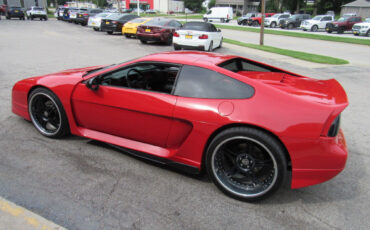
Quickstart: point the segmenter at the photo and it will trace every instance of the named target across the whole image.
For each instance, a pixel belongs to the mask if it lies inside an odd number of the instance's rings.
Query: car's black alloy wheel
[[[221,132],[213,139],[208,148],[206,154],[206,165],[207,171],[214,183],[228,196],[241,200],[251,202],[260,200],[266,198],[275,192],[281,185],[286,176],[287,164],[283,148],[279,142],[272,136],[260,130],[247,127],[235,127]]]
[[[37,88],[32,91],[29,97],[28,104],[28,108],[31,120],[33,124],[38,131],[45,136],[55,138],[64,136],[69,133],[69,127],[68,120],[65,113],[64,109],[60,101],[55,94],[48,90],[44,88]]]

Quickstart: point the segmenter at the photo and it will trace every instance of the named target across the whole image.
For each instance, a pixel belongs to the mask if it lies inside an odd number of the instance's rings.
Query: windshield
[[[281,14],[276,14],[270,17],[273,18],[279,18],[280,15],[281,17]]]
[[[366,18],[368,19],[365,19],[365,22],[370,22],[370,18]]]
[[[248,13],[244,16],[247,17],[251,17],[255,14],[251,13]]]
[[[338,22],[342,22],[346,21],[347,18],[343,17],[342,16],[339,20],[338,18]]]
[[[36,7],[32,9],[36,10],[43,10],[45,9],[38,7]]]
[[[297,15],[294,15],[289,18],[290,19],[295,20],[297,17]]]
[[[312,18],[312,20],[319,21],[324,17],[322,16],[314,16],[316,17]]]

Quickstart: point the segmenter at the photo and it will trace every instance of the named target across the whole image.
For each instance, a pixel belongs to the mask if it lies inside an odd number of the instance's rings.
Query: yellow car
[[[126,23],[122,28],[122,34],[123,34],[127,37],[136,36],[136,34],[138,26],[139,26],[153,19],[151,18],[136,18]]]

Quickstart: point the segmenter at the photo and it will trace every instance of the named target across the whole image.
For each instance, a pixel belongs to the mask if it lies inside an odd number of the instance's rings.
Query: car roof
[[[174,51],[168,52],[157,53],[146,56],[139,59],[141,61],[149,61],[168,62],[182,64],[192,64],[196,63],[205,65],[209,66],[213,66],[233,58],[237,58],[238,56],[231,55],[227,55],[216,53],[212,53],[196,51]]]

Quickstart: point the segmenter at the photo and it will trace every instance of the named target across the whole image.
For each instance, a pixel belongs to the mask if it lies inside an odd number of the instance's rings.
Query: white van
[[[203,15],[203,20],[206,22],[211,21],[218,20],[222,22],[228,22],[233,19],[233,11],[232,7],[212,7],[207,13]]]

